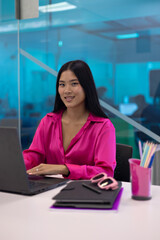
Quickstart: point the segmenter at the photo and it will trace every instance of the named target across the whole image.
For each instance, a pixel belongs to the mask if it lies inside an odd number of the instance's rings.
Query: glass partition
[[[75,59],[81,59],[87,62],[91,68],[96,84],[98,94],[104,109],[111,118],[116,128],[117,134],[117,141],[134,146],[134,156],[139,157],[137,145],[138,140],[144,141],[148,140],[159,141],[160,129],[160,114],[159,89],[160,81],[158,76],[160,68],[160,16],[158,11],[160,4],[158,1],[135,1],[131,3],[127,1],[121,0],[115,2],[102,0],[98,1],[83,1],[73,0],[68,2],[39,0],[39,18],[20,21],[20,42],[21,64],[21,117],[24,119],[29,118],[27,124],[31,123],[33,118],[36,118],[38,122],[48,111],[52,111],[54,102],[56,75],[61,65],[67,61]],[[32,125],[35,125],[35,120]]]
[[[17,22],[15,19],[14,1],[10,1],[10,6],[8,9],[8,2],[0,0],[0,50],[1,54],[0,63],[0,126],[18,126],[18,69],[18,54],[17,56],[18,48],[18,36],[17,38],[18,28]]]

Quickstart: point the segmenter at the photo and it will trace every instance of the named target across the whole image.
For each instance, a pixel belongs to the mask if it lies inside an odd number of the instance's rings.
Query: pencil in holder
[[[136,200],[147,200],[151,199],[151,168],[145,168],[141,166],[140,167],[140,162],[142,162],[138,159],[131,158],[130,160],[129,158],[130,172],[131,182],[131,186],[132,198]]]

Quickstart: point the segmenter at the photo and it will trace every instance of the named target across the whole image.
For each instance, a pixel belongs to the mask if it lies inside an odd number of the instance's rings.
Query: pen
[[[101,194],[101,191],[95,188],[84,183],[82,183],[82,187],[83,186],[97,193]]]
[[[138,146],[139,144],[139,149],[140,159],[142,159],[142,148],[141,141],[139,139]]]
[[[152,165],[154,159],[154,155],[156,154],[153,154],[151,158],[150,162],[148,166],[149,169],[150,167],[151,169]]]

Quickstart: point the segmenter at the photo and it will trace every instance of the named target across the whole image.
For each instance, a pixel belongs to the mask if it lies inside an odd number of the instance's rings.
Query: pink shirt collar
[[[87,121],[94,122],[104,122],[104,119],[106,118],[99,117],[94,115],[90,113],[89,114]],[[57,120],[61,118],[63,111],[59,111],[61,112],[57,112],[56,114],[52,112],[47,114],[47,116],[51,117],[54,119],[52,120]]]

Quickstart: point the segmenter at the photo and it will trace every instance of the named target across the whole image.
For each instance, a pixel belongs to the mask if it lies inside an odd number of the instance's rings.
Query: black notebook
[[[61,207],[82,208],[99,208],[108,209],[112,208],[115,201],[121,189],[122,183],[118,181],[118,188],[115,190],[104,190],[100,189],[97,185],[92,183],[89,181],[85,180],[82,181],[75,181],[71,182],[56,195],[56,196],[52,198],[56,201],[53,206],[56,207]]]

